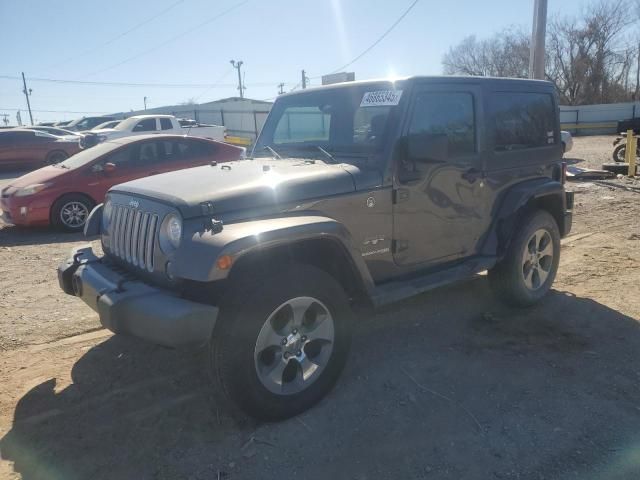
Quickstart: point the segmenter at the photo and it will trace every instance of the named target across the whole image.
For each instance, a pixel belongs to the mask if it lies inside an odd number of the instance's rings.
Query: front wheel
[[[489,280],[492,288],[497,297],[506,303],[517,306],[529,306],[541,299],[549,291],[557,273],[560,255],[560,233],[556,222],[552,215],[542,210],[537,210],[526,215],[521,222],[504,257],[489,273]]]
[[[53,151],[48,154],[45,159],[45,165],[54,165],[59,163],[67,159],[69,157],[68,156],[65,152],[61,151]]]
[[[309,265],[292,265],[281,273],[253,279],[249,285],[239,288],[221,309],[220,317],[210,345],[210,362],[215,390],[223,393],[233,404],[252,417],[264,420],[275,420],[287,418],[303,412],[318,402],[335,384],[345,364],[350,344],[350,326],[352,313],[344,290],[332,277],[323,271]]]
[[[58,199],[53,205],[51,212],[51,222],[53,226],[63,231],[74,232],[82,231],[90,212],[95,205],[89,198],[79,194],[67,194]]]

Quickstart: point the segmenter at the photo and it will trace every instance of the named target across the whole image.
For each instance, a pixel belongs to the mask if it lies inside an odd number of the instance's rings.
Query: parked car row
[[[139,178],[215,162],[225,162],[241,158],[244,154],[243,148],[207,139],[174,135],[145,135],[108,140],[90,149],[80,151],[76,141],[75,145],[79,152],[64,161],[44,167],[20,177],[0,191],[0,217],[6,223],[27,226],[42,226],[51,225],[67,231],[77,231],[82,229],[91,209],[102,201],[107,191],[111,186]],[[33,135],[49,135],[38,132],[27,131]]]
[[[23,128],[14,128],[0,131],[0,166],[19,169],[35,168],[60,162],[68,158],[81,150],[80,141],[80,136],[67,135],[63,136],[57,136],[45,131]]]

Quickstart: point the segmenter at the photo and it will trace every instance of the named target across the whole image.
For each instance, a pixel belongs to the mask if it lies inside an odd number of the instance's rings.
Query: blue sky
[[[275,97],[280,81],[288,91],[299,82],[301,69],[305,68],[313,86],[321,83],[316,77],[335,70],[355,57],[375,41],[414,0],[202,0],[106,1],[68,0],[55,2],[42,0],[0,1],[0,28],[4,40],[0,58],[0,76],[19,76],[23,70],[27,77],[107,82],[190,84],[202,85],[181,87],[78,85],[29,81],[34,117],[41,121],[77,118],[83,113],[47,113],[42,110],[80,112],[111,112],[141,109],[146,95],[149,107],[179,103],[195,97],[200,102],[237,95],[237,77],[228,60],[243,59],[247,97],[261,99]],[[442,54],[470,33],[482,38],[511,25],[530,29],[534,0],[420,0],[403,21],[377,46],[349,68],[361,79],[391,75],[440,74]],[[20,80],[0,78],[0,114],[8,113],[14,124],[16,108],[22,109],[23,120],[28,117]],[[576,15],[587,2],[582,0],[549,0],[549,12]],[[126,33],[145,20],[145,25]]]

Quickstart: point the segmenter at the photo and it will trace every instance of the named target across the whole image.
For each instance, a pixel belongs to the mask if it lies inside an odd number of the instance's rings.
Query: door
[[[5,131],[0,133],[0,166],[6,166],[16,162],[17,159],[16,154],[16,146],[18,134],[17,132]]]
[[[485,211],[482,145],[477,119],[482,117],[482,104],[478,87],[461,85],[452,87],[426,86],[418,87],[413,93],[396,165],[394,203],[394,261],[401,265],[414,265],[423,264],[427,267],[473,255],[477,250],[476,246],[483,230]]]
[[[96,199],[102,199],[111,186],[139,178],[160,173],[164,170],[165,158],[159,151],[159,141],[147,141],[131,144],[108,155],[92,166],[88,175],[92,176],[93,180],[89,182],[89,186]],[[114,166],[105,167],[107,163]]]

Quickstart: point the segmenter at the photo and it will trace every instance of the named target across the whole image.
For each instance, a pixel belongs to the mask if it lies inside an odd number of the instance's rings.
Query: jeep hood
[[[210,202],[213,208],[213,215],[240,210],[265,208],[273,205],[353,192],[355,188],[355,182],[352,174],[346,169],[354,169],[349,165],[330,165],[319,161],[291,160],[267,160],[262,159],[228,162],[212,166],[204,166],[182,170],[136,180],[115,186],[110,191],[156,199],[179,209],[184,218],[189,218],[203,215],[202,203]]]

